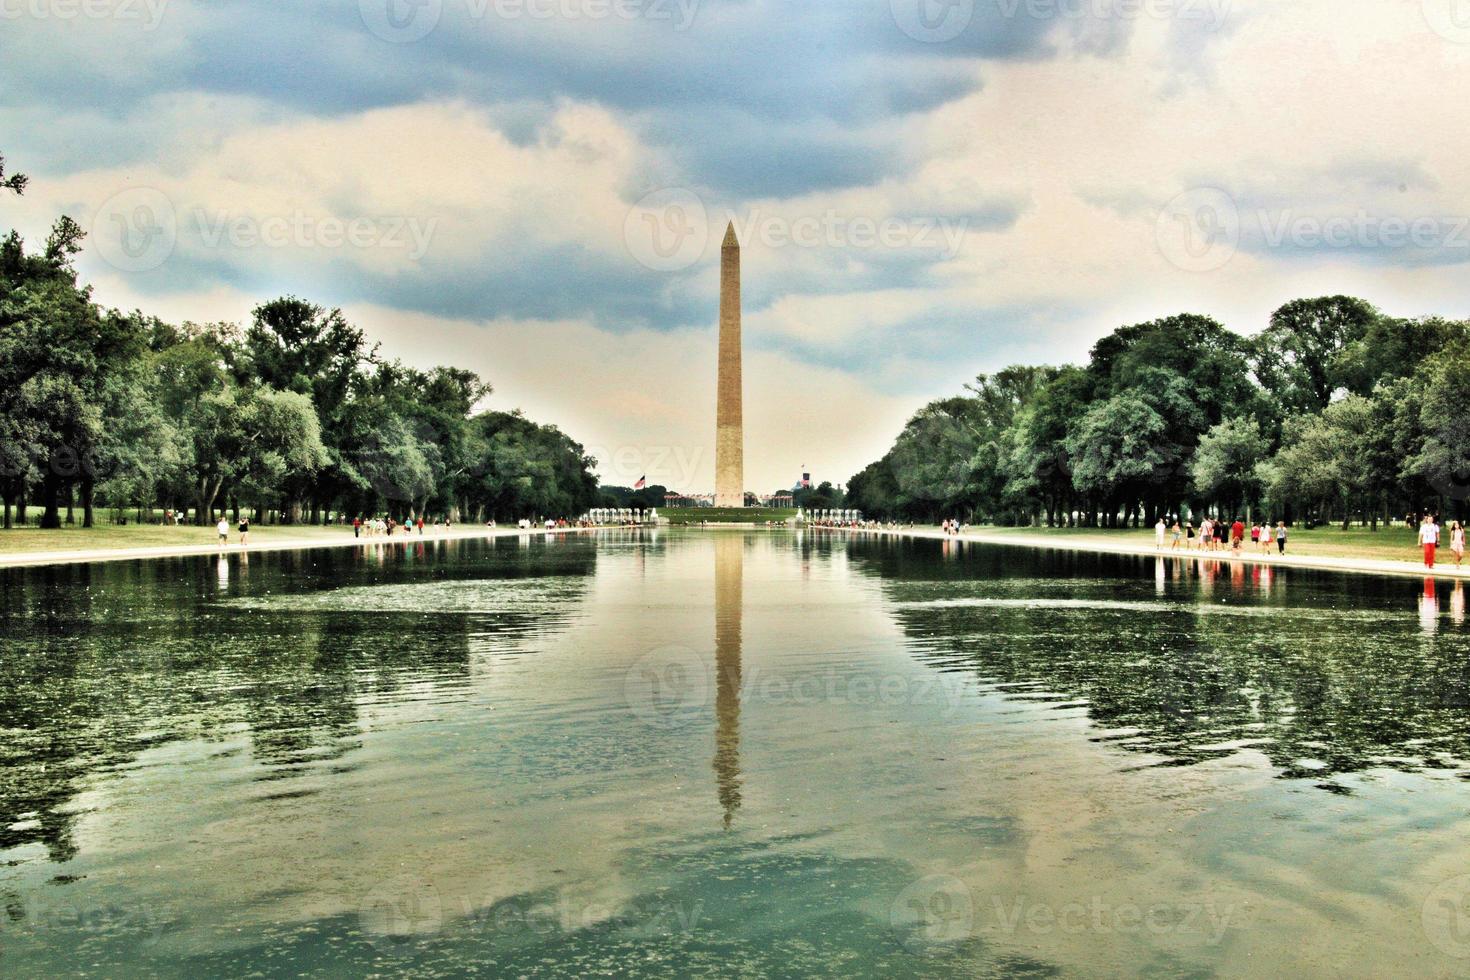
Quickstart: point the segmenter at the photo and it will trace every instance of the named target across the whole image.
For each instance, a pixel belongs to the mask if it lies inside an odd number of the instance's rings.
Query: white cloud
[[[357,308],[348,314],[384,345],[384,353],[421,366],[448,363],[477,370],[497,386],[488,406],[500,410],[523,409],[530,418],[558,425],[600,456],[600,475],[607,483],[629,485],[640,477],[684,491],[711,491],[714,482],[715,328],[672,333],[641,330],[613,336],[584,322],[449,321],[378,308]],[[817,479],[841,483],[884,451],[914,408],[908,400],[875,394],[862,380],[839,370],[808,366],[778,353],[750,350],[743,356],[746,488],[763,493],[793,485],[805,463]]]
[[[1248,222],[1259,208],[1319,219],[1364,210],[1382,217],[1454,217],[1470,210],[1470,162],[1459,143],[1470,119],[1470,47],[1434,34],[1418,1],[1344,5],[1338,0],[1233,0],[1221,30],[1145,16],[1114,32],[1092,24],[1051,31],[1057,56],[1013,61],[955,61],[983,77],[984,86],[933,111],[844,120],[790,105],[781,125],[878,142],[912,170],[867,186],[706,202],[717,233],[728,208],[738,219],[775,218],[790,231],[804,218],[990,217],[935,255],[914,244],[863,248],[849,239],[807,248],[750,235],[745,242],[749,483],[754,490],[789,484],[802,464],[840,481],[880,453],[919,400],[881,394],[898,390],[951,394],[964,379],[1010,362],[1079,360],[1097,337],[1121,324],[1187,310],[1212,314],[1245,333],[1260,329],[1272,308],[1296,296],[1352,292],[1397,313],[1470,314],[1462,265],[1415,265],[1406,251],[1245,246],[1211,272],[1182,270],[1160,249],[1156,217],[1176,194],[1206,184],[1230,190]],[[56,176],[32,166],[33,190],[6,211],[34,239],[63,207],[90,212],[119,190],[144,184],[163,191],[181,216],[415,219],[431,233],[423,258],[392,248],[210,248],[184,228],[169,264],[128,275],[99,261],[108,227],[95,229],[83,269],[104,302],[139,306],[172,319],[243,318],[252,303],[287,291],[346,306],[391,351],[417,364],[452,363],[478,368],[497,385],[496,405],[520,406],[606,452],[607,479],[626,483],[666,454],[649,479],[695,489],[711,484],[715,233],[707,231],[693,265],[669,274],[642,267],[625,240],[629,201],[670,180],[715,187],[680,169],[681,147],[649,144],[658,111],[526,95],[480,106],[464,91],[396,106],[315,116],[256,95],[226,97],[168,89],[120,117],[78,108],[55,121],[81,145],[91,133],[107,144],[136,132],[146,164],[66,167]],[[175,39],[198,25],[182,7],[147,75],[176,77],[184,52]],[[478,294],[491,315],[410,313]],[[642,24],[617,35],[622,60],[630,45],[676,43]],[[33,126],[41,117],[11,106],[3,120]],[[550,30],[591,38],[589,25],[556,24]],[[668,333],[635,327],[659,321],[685,325]],[[740,18],[740,8],[717,7],[709,16]],[[556,312],[527,313],[540,297]]]

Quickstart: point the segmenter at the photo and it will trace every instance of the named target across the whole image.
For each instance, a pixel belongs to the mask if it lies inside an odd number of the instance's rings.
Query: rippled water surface
[[[1460,584],[936,542],[778,532],[688,531],[374,544],[358,548],[0,571],[0,976],[300,975],[675,976],[1462,975],[1470,969],[1470,641]]]

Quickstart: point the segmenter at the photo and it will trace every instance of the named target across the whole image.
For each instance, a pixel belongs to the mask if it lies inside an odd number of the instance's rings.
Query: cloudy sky
[[[1470,182],[1470,0],[419,0],[0,0],[0,153],[33,180],[25,198],[4,200],[0,222],[38,240],[57,213],[73,214],[91,233],[80,268],[101,302],[183,321],[245,320],[254,303],[288,292],[343,309],[392,357],[476,368],[496,386],[489,404],[559,424],[596,453],[606,482],[656,481],[690,491],[712,487],[718,242],[732,220],[744,246],[747,485],[763,492],[792,484],[803,466],[837,483],[880,454],[916,407],[1006,363],[1075,361],[1116,325],[1181,311],[1206,312],[1249,334],[1285,299],[1348,291],[1397,314],[1470,314]]]

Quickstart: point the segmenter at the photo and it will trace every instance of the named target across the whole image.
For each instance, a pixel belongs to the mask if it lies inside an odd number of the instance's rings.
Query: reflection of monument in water
[[[724,824],[728,828],[741,802],[739,755],[739,734],[742,646],[743,560],[744,534],[721,533],[713,538],[715,567],[714,591],[715,595],[716,729],[713,766],[716,776],[718,796],[724,812]]]

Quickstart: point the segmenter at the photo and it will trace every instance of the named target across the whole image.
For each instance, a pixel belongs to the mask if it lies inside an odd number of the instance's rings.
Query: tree
[[[1204,433],[1227,417],[1256,414],[1259,409],[1258,389],[1251,383],[1248,356],[1250,343],[1208,316],[1182,314],[1120,328],[1095,344],[1088,370],[1096,380],[1096,398],[1105,398],[1123,394],[1135,394],[1166,422],[1159,446],[1167,446],[1174,463],[1157,471],[1151,484],[1133,484],[1138,500],[1118,499],[1113,504],[1136,512],[1137,504],[1144,504],[1144,520],[1151,522],[1157,511],[1176,508],[1190,489],[1187,465]]]
[[[1432,357],[1452,345],[1470,338],[1470,324],[1438,317],[1406,318],[1379,316],[1372,321],[1364,335],[1346,345],[1333,364],[1331,372],[1348,391],[1367,396],[1382,382],[1413,376]]]
[[[42,526],[57,527],[63,495],[69,512],[78,487],[86,525],[92,524],[94,491],[116,504],[193,503],[198,523],[210,520],[223,495],[238,508],[242,498],[298,519],[303,503],[310,502],[313,515],[335,506],[388,504],[396,511],[422,512],[433,503],[455,519],[472,497],[484,506],[573,513],[592,502],[597,485],[583,448],[555,429],[502,413],[471,414],[492,388],[473,372],[452,366],[423,370],[378,360],[376,349],[341,313],[289,295],[257,305],[244,332],[229,324],[174,326],[143,314],[100,310],[71,265],[86,235],[78,224],[64,215],[55,222],[40,253],[29,253],[16,231],[0,239],[0,489],[6,526],[38,490],[45,507]],[[0,155],[0,190],[23,192],[25,175],[7,175]]]
[[[865,514],[874,517],[888,517],[898,515],[900,493],[890,456],[886,455],[881,459],[870,464],[848,480],[847,498],[850,503]]]
[[[1284,415],[1320,411],[1328,405],[1334,392],[1346,382],[1339,370],[1344,352],[1365,337],[1379,316],[1377,310],[1362,300],[1345,296],[1293,300],[1274,312],[1267,327],[1253,344],[1252,364],[1256,377]]]
[[[588,509],[597,499],[597,486],[593,470],[597,462],[586,455],[582,447],[553,426],[539,426],[519,413],[485,412],[470,419],[480,451],[469,490],[469,500],[482,512],[501,520],[514,520],[524,516],[575,515]]]
[[[1423,434],[1421,449],[1405,464],[1406,473],[1424,478],[1441,496],[1451,499],[1463,508],[1464,501],[1470,498],[1470,380],[1466,374],[1470,359],[1470,342],[1461,341],[1430,359],[1416,379],[1416,386],[1423,392],[1418,407],[1419,427]]]
[[[1204,499],[1219,502],[1225,514],[1239,514],[1247,504],[1259,498],[1262,490],[1262,482],[1256,468],[1263,458],[1264,439],[1258,421],[1247,418],[1227,419],[1211,428],[1201,441],[1189,468],[1194,491]]]
[[[1067,441],[1068,452],[1072,459],[1074,487],[1104,504],[1105,523],[1111,524],[1120,504],[1141,497],[1146,487],[1161,475],[1175,472],[1179,463],[1179,447],[1168,441],[1168,426],[1163,417],[1138,394],[1124,393],[1093,406],[1082,418]]]
[[[20,237],[12,232],[0,248],[0,383],[4,384],[11,429],[18,444],[5,452],[7,493],[23,492],[25,483],[39,479],[44,507],[42,527],[60,527],[60,494],[80,481],[87,504],[95,481],[97,460],[105,438],[105,404],[119,377],[127,374],[145,347],[138,320],[113,313],[103,315],[91,301],[89,288],[80,287],[71,261],[82,233],[65,216],[55,223],[45,251],[39,255],[27,255]]]
[[[1067,439],[1074,421],[1084,413],[1093,396],[1094,378],[1081,368],[1069,366],[1056,370],[1050,379],[1040,386],[1017,416],[1007,435],[1005,464],[1006,482],[1005,494],[1015,499],[1032,501],[1046,512],[1048,526],[1055,526],[1059,514],[1066,515],[1070,510],[1070,499],[1074,490],[1071,475],[1071,461],[1067,448]]]
[[[236,476],[244,489],[262,497],[267,496],[284,484],[292,481],[305,482],[328,463],[328,454],[322,442],[319,420],[311,399],[302,393],[262,387],[248,390],[240,403],[239,436],[242,452]]]
[[[280,489],[290,521],[300,520],[301,502],[310,497],[314,511],[329,499],[362,485],[345,456],[352,449],[342,438],[345,411],[355,391],[365,383],[360,368],[376,362],[376,347],[369,347],[361,330],[348,322],[339,309],[329,310],[291,295],[258,305],[252,312],[252,321],[243,336],[232,365],[237,381],[307,394],[318,414],[330,461],[309,479],[297,472]],[[396,382],[396,375],[388,377],[389,384]]]
[[[220,390],[204,394],[195,406],[190,465],[196,509],[195,524],[204,525],[213,519],[214,506],[223,487],[233,484],[258,494],[270,494],[280,481],[293,473],[309,475],[328,461],[314,407],[305,395],[266,388],[249,388],[230,383]]]
[[[901,432],[891,452],[893,470],[899,489],[898,507],[909,516],[930,519],[957,512],[971,517],[975,503],[968,496],[972,460],[980,444],[983,422],[981,409],[973,398],[956,397],[932,401],[912,417]]]
[[[5,167],[4,156],[0,153],[0,190],[10,190],[18,195],[22,194],[28,182],[26,175],[19,173],[13,173],[9,177],[5,177]]]
[[[1384,491],[1396,470],[1391,461],[1392,435],[1387,404],[1354,394],[1330,405],[1320,414],[1297,417],[1289,422],[1283,446],[1262,475],[1273,501],[1282,505],[1293,497],[1320,504],[1335,504],[1341,507],[1342,525],[1346,528],[1357,503],[1376,520],[1378,495]]]

